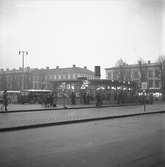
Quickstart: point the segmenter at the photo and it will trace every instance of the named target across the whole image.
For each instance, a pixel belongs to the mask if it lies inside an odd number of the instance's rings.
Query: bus
[[[26,90],[22,90],[21,93],[20,97],[19,102],[23,104],[26,103],[34,104],[35,103],[39,103],[39,104],[43,103],[44,97],[50,94],[51,92],[52,94],[52,90],[38,89],[24,89]]]

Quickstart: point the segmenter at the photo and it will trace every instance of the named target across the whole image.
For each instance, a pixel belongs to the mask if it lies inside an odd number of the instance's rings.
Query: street
[[[135,167],[165,167],[165,114],[156,114],[153,115],[134,117],[100,121],[86,123],[57,126],[19,131],[0,133],[0,166],[3,167],[27,167],[37,166],[40,167],[50,166],[63,167],[82,167],[86,166],[93,167],[114,167],[118,166]]]
[[[134,106],[126,106],[116,107],[96,108],[76,109],[70,109],[64,110],[66,109],[60,110],[48,110],[35,112],[35,111],[30,112],[26,112],[4,113],[6,112],[0,113],[0,129],[4,128],[33,125],[38,124],[50,123],[68,121],[85,119],[94,118],[109,117],[125,115],[131,114],[144,113],[143,106],[144,105],[138,105]],[[151,112],[164,111],[165,107],[165,103],[160,103],[162,104],[146,105],[146,111],[144,112],[148,113]]]

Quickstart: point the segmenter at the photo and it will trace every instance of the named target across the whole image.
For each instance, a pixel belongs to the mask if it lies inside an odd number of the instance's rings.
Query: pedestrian
[[[56,107],[57,105],[57,92],[53,92],[53,107]]]
[[[72,92],[71,95],[71,104],[74,105],[76,104],[76,96],[74,92]]]
[[[86,99],[86,104],[90,104],[90,96],[89,92],[87,92]]]
[[[153,95],[154,94],[150,93],[149,98],[150,104],[153,104]]]
[[[9,110],[7,108],[8,104],[7,91],[8,90],[4,90],[3,95],[3,104],[5,108],[5,111]]]
[[[45,95],[44,101],[45,105],[45,107],[49,107],[49,95],[47,95],[49,94]]]
[[[100,92],[96,92],[96,107],[100,107],[101,105],[101,97]]]
[[[63,93],[63,105],[64,109],[67,109],[66,105],[66,101],[67,95],[64,90]]]
[[[3,102],[3,93],[1,98],[0,96],[0,109],[2,112],[4,107]]]
[[[53,93],[52,92],[49,96],[50,103],[50,107],[53,107],[54,97]]]
[[[86,92],[84,92],[83,95],[83,104],[86,104]]]

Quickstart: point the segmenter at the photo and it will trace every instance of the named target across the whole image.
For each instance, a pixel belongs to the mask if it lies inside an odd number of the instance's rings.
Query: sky
[[[105,78],[105,68],[113,67],[120,58],[121,58],[129,64],[137,63],[138,59],[142,58],[147,61],[148,60],[155,61],[159,55],[165,53],[165,35],[163,32],[163,25],[165,28],[165,14],[162,2],[164,0],[0,0],[0,68],[18,68],[22,66],[22,57],[18,54],[20,50],[28,51],[28,55],[25,56],[25,66],[29,66],[33,68],[44,68],[48,66],[51,68],[55,68],[56,66],[65,67],[70,67],[74,64],[81,67],[87,66],[89,70],[94,70],[94,65],[100,65],[102,70],[102,78]]]
[[[163,8],[162,13],[163,11],[163,18],[162,16],[163,22],[162,20],[163,24],[163,36],[162,34],[163,38],[162,41],[163,39],[162,44],[162,54],[165,55],[165,0],[163,2]]]

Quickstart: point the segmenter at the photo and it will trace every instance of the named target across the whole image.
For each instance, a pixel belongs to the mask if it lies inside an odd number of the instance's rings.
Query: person
[[[76,104],[76,96],[74,92],[72,92],[71,95],[71,104],[74,105]]]
[[[89,92],[87,92],[86,99],[86,104],[90,104],[90,96]]]
[[[64,109],[67,109],[66,105],[66,101],[67,95],[64,90],[63,93],[63,105]]]
[[[154,94],[150,93],[149,98],[150,104],[153,104],[153,95]]]
[[[49,96],[49,103],[50,107],[53,107],[54,99],[54,94],[52,92]]]
[[[7,109],[8,103],[7,94],[7,90],[4,90],[3,95],[3,104],[5,108],[5,111],[9,110]]]
[[[49,107],[50,105],[50,95],[48,94],[44,96],[46,97],[44,99],[45,107]]]
[[[102,103],[101,95],[100,92],[96,92],[96,107],[100,107]]]
[[[3,93],[1,98],[0,96],[0,109],[2,112],[4,107],[3,102]]]
[[[57,105],[57,92],[53,92],[53,107],[56,107]]]
[[[83,104],[86,104],[86,92],[84,92],[83,95]]]

